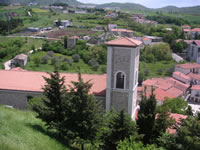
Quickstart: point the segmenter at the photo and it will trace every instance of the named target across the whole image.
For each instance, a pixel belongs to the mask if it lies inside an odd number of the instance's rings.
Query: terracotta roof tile
[[[194,90],[200,90],[200,85],[193,85],[191,89]]]
[[[182,95],[183,95],[183,91],[180,90],[174,87],[171,88],[166,91],[167,92],[176,97],[178,97]]]
[[[193,79],[198,80],[200,80],[200,74],[197,74],[189,73],[188,76]]]
[[[132,47],[136,47],[142,44],[142,42],[138,40],[126,37],[122,37],[120,38],[106,42],[105,44],[109,45],[110,46],[123,46]]]
[[[200,68],[200,64],[194,63],[188,63],[184,64],[179,64],[175,66],[180,68],[184,69],[187,69]]]
[[[189,80],[192,79],[188,76],[182,73],[177,71],[178,72],[173,72],[173,77],[175,75],[181,78],[187,80]]]
[[[198,46],[200,46],[200,40],[194,40],[194,43]]]
[[[22,71],[14,71],[0,70],[0,89],[7,90],[16,90],[29,91],[42,92],[42,91],[41,87],[45,85],[45,81],[42,76],[49,77],[48,73],[42,72]],[[101,96],[105,96],[106,82],[106,74],[102,75],[82,74],[82,77],[84,81],[92,80],[91,81],[91,83],[93,83],[90,93]],[[60,73],[62,74],[60,75],[65,77],[66,88],[69,85],[71,85],[71,81],[78,81],[78,76],[77,74],[69,73]]]
[[[200,28],[195,28],[190,31],[194,32],[200,32]]]

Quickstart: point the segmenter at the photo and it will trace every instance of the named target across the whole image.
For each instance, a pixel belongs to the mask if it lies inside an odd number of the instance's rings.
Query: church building
[[[81,74],[84,81],[92,80],[91,81],[93,84],[90,93],[95,95],[96,99],[102,102],[103,105],[106,110],[113,108],[118,111],[123,109],[130,114],[133,119],[135,118],[137,95],[138,76],[139,66],[139,58],[140,46],[143,42],[130,38],[126,37],[122,37],[117,39],[109,41],[105,43],[108,47],[107,52],[107,74],[102,75],[92,74]],[[10,71],[4,70],[0,70],[0,104],[7,105],[17,108],[22,109],[26,109],[28,100],[33,97],[41,95],[42,91],[42,87],[45,85],[45,81],[42,76],[49,77],[48,73],[42,72],[38,72],[28,71],[20,69],[15,69]],[[71,84],[71,81],[78,81],[78,75],[71,73],[61,73],[61,76],[65,76],[65,81],[66,87]]]

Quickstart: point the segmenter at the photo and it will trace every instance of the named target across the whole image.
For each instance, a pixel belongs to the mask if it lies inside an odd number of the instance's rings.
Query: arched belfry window
[[[116,77],[116,88],[120,89],[124,89],[125,87],[125,73],[121,72],[117,72]]]

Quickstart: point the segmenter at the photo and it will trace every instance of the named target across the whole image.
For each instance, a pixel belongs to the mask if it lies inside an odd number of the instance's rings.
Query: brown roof
[[[200,74],[197,74],[189,73],[188,76],[193,79],[198,80],[200,80]]]
[[[200,68],[200,64],[194,63],[188,63],[184,64],[179,64],[175,66],[180,68],[184,69],[187,69]]]
[[[105,44],[109,45],[110,46],[123,46],[132,47],[136,47],[142,44],[142,42],[138,40],[126,37],[122,37],[120,38],[106,42]]]
[[[200,28],[195,28],[190,31],[194,32],[200,32]]]
[[[9,70],[11,71],[4,70],[0,70],[0,89],[5,90],[12,90],[29,91],[40,92],[44,91],[40,88],[45,85],[45,81],[42,76],[49,77],[49,76],[47,73],[43,72],[23,71],[15,71]],[[92,80],[91,81],[91,83],[93,83],[90,93],[95,94],[93,95],[105,96],[106,84],[106,74],[102,75],[84,74],[83,73],[82,77],[84,81]],[[77,74],[69,73],[60,73],[62,74],[60,75],[65,77],[65,84],[67,88],[69,84],[70,85],[71,85],[71,81],[78,81],[78,76]]]

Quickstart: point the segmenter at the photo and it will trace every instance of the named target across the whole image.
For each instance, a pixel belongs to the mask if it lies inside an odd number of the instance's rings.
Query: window
[[[122,72],[118,72],[116,75],[116,88],[123,89],[124,89],[125,85],[124,86],[125,82],[125,74]]]

